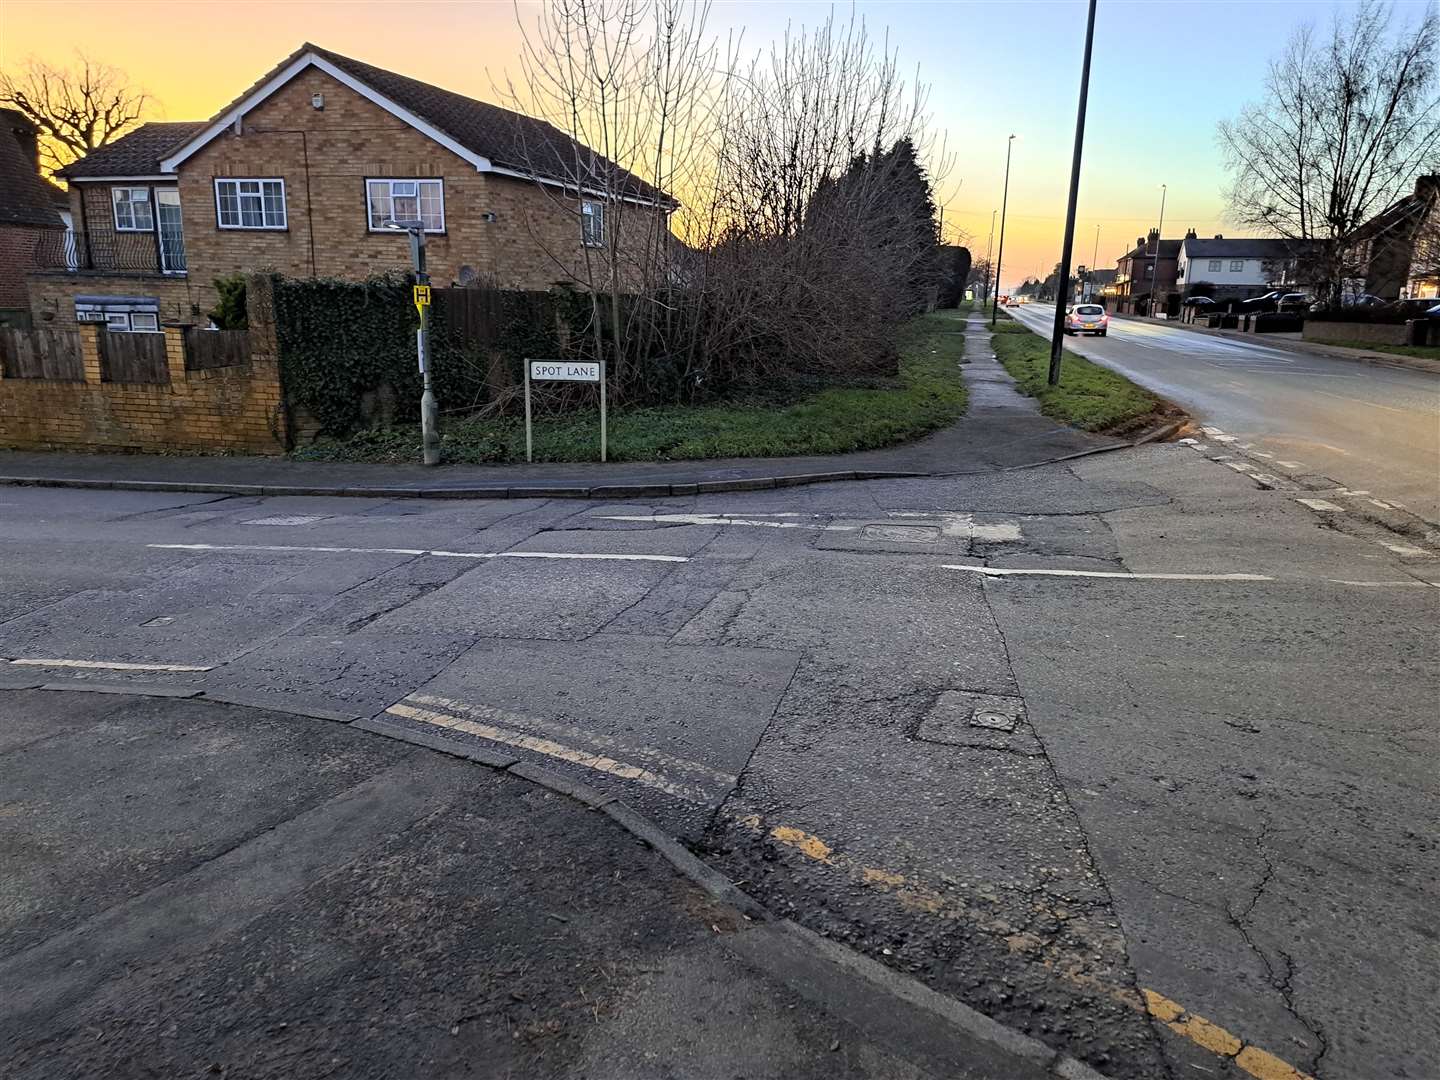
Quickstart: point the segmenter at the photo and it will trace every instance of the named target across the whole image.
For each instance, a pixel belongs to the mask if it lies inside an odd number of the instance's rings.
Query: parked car
[[[1239,305],[1241,310],[1248,313],[1269,312],[1277,310],[1280,301],[1286,294],[1279,290],[1274,290],[1265,294],[1245,300]]]
[[[1434,298],[1413,298],[1396,301],[1393,306],[1407,319],[1414,319],[1431,317],[1438,301]]]
[[[1440,318],[1440,302],[1437,302],[1433,307],[1429,308],[1425,311],[1425,315],[1430,318]]]
[[[1214,306],[1218,303],[1212,298],[1204,296],[1192,296],[1182,300],[1182,306],[1189,307],[1209,307]]]
[[[1063,327],[1064,334],[1073,334],[1090,333],[1102,337],[1107,335],[1109,317],[1104,308],[1096,304],[1078,304],[1067,307]]]
[[[1315,298],[1305,293],[1285,293],[1277,302],[1277,309],[1282,312],[1289,312],[1300,313],[1308,310],[1315,301]]]

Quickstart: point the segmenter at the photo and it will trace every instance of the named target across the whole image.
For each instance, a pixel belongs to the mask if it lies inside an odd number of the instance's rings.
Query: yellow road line
[[[1058,969],[1051,961],[1041,961],[1061,978],[1100,991],[1156,1019],[1172,1031],[1216,1055],[1232,1060],[1236,1065],[1257,1080],[1315,1080],[1309,1075],[1152,989],[1142,988],[1140,1003],[1128,988],[1107,985],[1083,973]],[[862,885],[880,888],[905,906],[943,916],[967,918],[994,932],[1012,931],[1004,938],[1013,951],[1025,951],[1036,944],[1028,935],[1015,933],[1004,923],[971,909],[904,875],[879,868],[855,865],[823,839],[796,827],[781,825],[768,829],[759,814],[740,818],[738,822],[826,866],[850,870],[853,878]]]
[[[702,804],[708,800],[704,793],[680,784],[647,769],[600,755],[588,753],[550,740],[503,729],[493,725],[467,720],[431,710],[396,704],[385,710],[390,714],[473,735],[495,742],[518,747],[644,785],[678,798]]]

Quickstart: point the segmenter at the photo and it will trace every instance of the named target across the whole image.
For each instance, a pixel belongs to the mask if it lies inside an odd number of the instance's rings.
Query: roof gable
[[[573,187],[577,172],[594,178],[580,187],[619,189],[625,199],[674,205],[674,200],[638,177],[573,140],[548,123],[343,56],[307,43],[285,60],[160,161],[161,171],[171,172],[307,68],[314,66],[459,156],[482,172],[497,172]]]

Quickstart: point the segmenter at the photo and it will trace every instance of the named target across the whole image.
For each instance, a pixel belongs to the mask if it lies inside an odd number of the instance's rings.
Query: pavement
[[[665,868],[591,812],[553,820],[529,803],[482,801],[462,837],[477,865],[521,876],[496,933],[523,950],[544,939],[551,895],[588,903],[591,878],[560,865],[628,865],[641,941],[654,936],[661,959],[633,960],[612,891],[576,919],[586,936],[585,963],[619,950],[625,964],[747,978],[722,960],[739,954],[752,981],[739,981],[714,1037],[654,1075],[819,1075],[837,1029],[867,1044],[833,1075],[1023,1075],[1024,1056],[1000,1066],[934,1047],[976,1013],[1110,1078],[1250,1077],[1262,1080],[1440,1076],[1431,1004],[1440,994],[1434,870],[1440,546],[1403,510],[1383,511],[1334,476],[1272,474],[1248,450],[1207,435],[1014,471],[591,501],[273,497],[166,492],[0,488],[0,730],[49,732],[48,702],[120,702],[229,718],[231,741],[253,757],[213,774],[234,785],[252,778],[303,794],[299,777],[355,776],[335,740],[417,754],[414,743],[443,746],[445,770],[517,760],[507,775],[487,774],[497,793],[529,768],[620,800],[749,901],[654,902]],[[158,784],[127,712],[105,720],[111,742],[60,741],[46,788],[22,751],[0,754],[0,790],[43,790],[0,817],[0,840],[30,867],[67,866],[61,826],[107,784]],[[316,1041],[411,1013],[382,979],[420,940],[379,951],[365,978],[381,980],[346,1028],[345,997],[366,983],[317,946],[317,962],[287,958],[260,981],[239,969],[225,985],[260,996],[208,1020],[252,1056],[313,972]],[[143,837],[160,812],[139,814],[129,847],[112,838],[126,812],[95,813],[101,847],[118,846],[100,890],[29,870],[19,888],[6,881],[6,920],[37,919],[37,937],[103,917],[168,848]],[[286,939],[287,918],[229,932],[223,946],[136,1014],[150,1025],[125,1059],[172,1075],[163,1040],[171,1006],[201,1010],[226,957]],[[390,849],[401,868],[377,896],[419,919],[440,889],[419,869],[460,849],[451,833],[407,863],[408,843],[422,844],[423,828]],[[684,981],[645,983],[609,1032],[634,1032],[661,1006],[709,1021],[716,989]],[[589,1037],[568,1029],[553,1057],[520,1060],[515,1075],[647,1075],[633,1055],[610,1072],[581,1070]],[[978,407],[1027,413],[979,340],[967,366]],[[29,1069],[44,1044],[104,1055],[54,1010],[20,1026]],[[756,904],[800,937],[709,932],[714,906]],[[425,1066],[439,1051],[414,1040],[380,1057],[374,1074],[461,1075],[462,1065]],[[817,1028],[781,1025],[762,1055],[729,1067],[754,1025],[802,1000]],[[448,947],[459,923],[482,944],[495,908],[443,908]],[[29,987],[77,977],[63,953],[5,981]],[[472,798],[437,794],[435,829],[460,828]],[[172,771],[202,805],[213,773],[183,763]],[[301,732],[278,749],[247,729],[280,722]],[[864,1027],[925,1001],[913,1025]],[[505,986],[503,972],[477,973],[475,998]],[[351,893],[314,909],[344,925]],[[832,975],[877,965],[903,983]],[[432,990],[451,983],[444,950],[429,968]],[[145,970],[107,1001],[147,990]],[[530,967],[567,970],[542,950]]]
[[[306,462],[274,458],[0,451],[0,484],[68,482],[89,487],[128,486],[282,495],[372,494],[380,497],[422,493],[438,497],[640,497],[769,488],[816,482],[895,476],[991,472],[1130,445],[1129,441],[1089,434],[1041,416],[1030,401],[1012,392],[1001,403],[986,397],[986,377],[979,366],[965,364],[965,378],[972,391],[972,405],[963,421],[912,443],[884,449],[833,455],[628,463],[574,463],[480,466],[439,466]],[[985,353],[985,338],[978,338],[975,348]],[[965,322],[957,318],[957,334]]]
[[[1183,407],[1215,436],[1249,447],[1280,476],[1324,475],[1347,487],[1368,490],[1377,500],[1402,506],[1433,526],[1440,526],[1440,485],[1436,481],[1440,449],[1440,378],[1430,371],[1356,363],[1331,349],[1285,346],[1202,333],[1151,320],[1112,319],[1107,337],[1071,338],[1069,349],[1112,368]],[[1025,326],[1049,336],[1054,306],[1034,304],[1007,310]]]

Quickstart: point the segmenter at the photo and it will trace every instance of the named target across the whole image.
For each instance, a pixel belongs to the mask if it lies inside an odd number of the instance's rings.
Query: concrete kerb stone
[[[214,690],[206,689],[199,695],[203,700],[263,709],[307,718],[323,720],[344,724],[350,724],[364,718],[363,714],[310,706],[287,699],[285,695],[261,692]]]
[[[823,937],[788,919],[780,918],[705,863],[648,817],[619,799],[512,755],[491,752],[453,739],[386,721],[384,713],[352,720],[343,714],[310,709],[260,694],[204,693],[197,687],[71,681],[17,687],[0,684],[0,691],[26,689],[93,692],[194,699],[222,704],[252,705],[276,712],[343,723],[377,735],[429,748],[502,771],[600,810],[718,902],[727,905],[755,924],[729,936],[732,942],[747,942],[731,949],[768,971],[785,964],[783,943],[789,941],[791,957],[808,956],[798,970],[779,973],[792,984],[809,982],[813,996],[815,965],[824,964],[865,983],[875,991],[927,1013],[946,1025],[951,1033],[980,1046],[983,1052],[1006,1055],[1059,1080],[1108,1080],[1105,1076],[1072,1058],[854,950]]]

